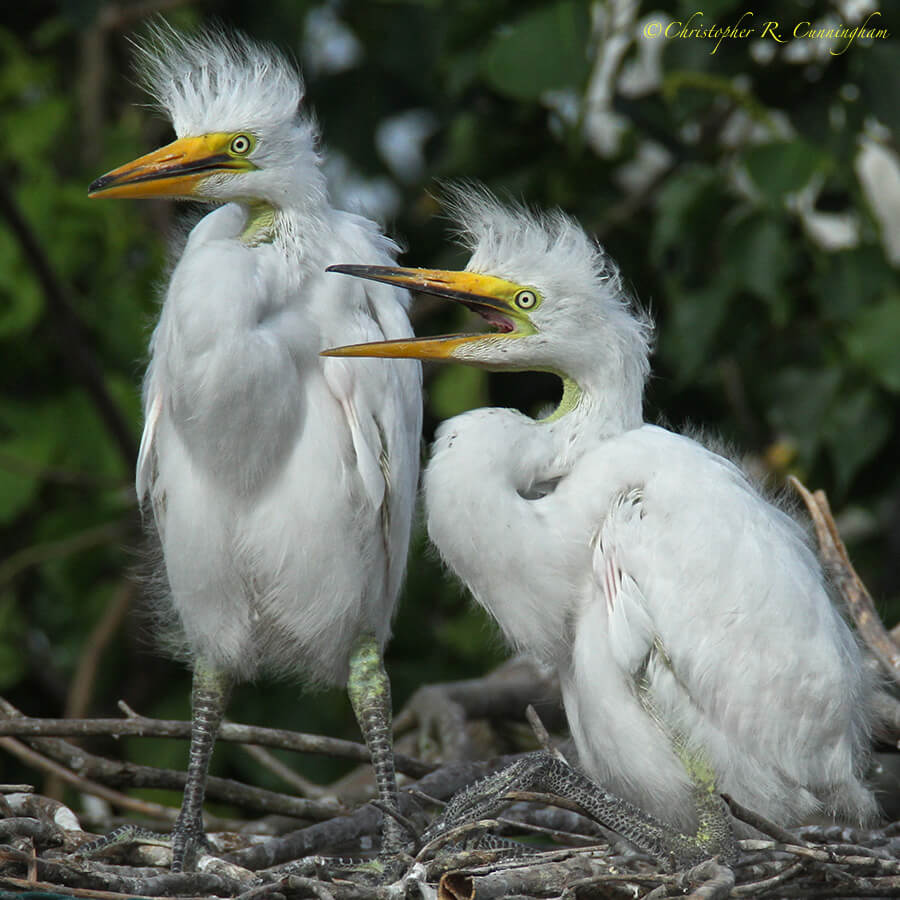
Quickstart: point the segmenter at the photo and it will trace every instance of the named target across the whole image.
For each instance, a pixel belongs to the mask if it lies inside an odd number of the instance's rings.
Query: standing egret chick
[[[151,358],[144,384],[144,427],[135,484],[162,549],[164,579],[185,650],[193,663],[193,722],[187,785],[173,836],[173,871],[191,867],[205,839],[201,807],[212,748],[232,683],[266,673],[299,675],[313,682],[347,684],[353,707],[370,750],[382,802],[397,808],[390,726],[390,689],[381,659],[404,570],[417,478],[421,408],[420,365],[408,361],[357,368],[346,361],[320,359],[319,350],[337,343],[409,336],[406,290],[333,279],[323,273],[329,262],[351,259],[360,264],[389,264],[397,249],[370,220],[330,208],[313,121],[300,109],[304,83],[282,54],[240,36],[208,31],[189,37],[160,26],[138,50],[140,68],[150,91],[174,124],[177,140],[96,180],[90,196],[190,198],[218,206],[194,227],[172,274],[151,346]],[[392,818],[386,818],[382,852],[396,850],[402,837]]]
[[[764,498],[735,464],[692,439],[643,422],[642,401],[652,330],[650,320],[632,307],[614,264],[573,220],[558,212],[542,215],[503,206],[486,194],[472,192],[455,197],[462,235],[473,252],[466,271],[456,272],[349,264],[331,270],[447,298],[480,313],[497,333],[454,335],[344,347],[327,351],[327,356],[452,360],[496,370],[554,372],[564,385],[556,412],[538,421],[508,409],[481,409],[459,415],[439,427],[424,480],[428,533],[448,565],[495,618],[511,644],[555,666],[559,673],[567,717],[583,768],[592,780],[672,829],[701,838],[721,792],[785,826],[821,812],[860,821],[876,812],[873,796],[862,780],[870,735],[869,684],[854,636],[832,603],[819,563],[798,523]]]

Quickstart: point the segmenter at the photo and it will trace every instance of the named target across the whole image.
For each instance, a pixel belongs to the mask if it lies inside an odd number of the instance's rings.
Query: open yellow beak
[[[513,298],[522,290],[521,286],[493,276],[470,272],[366,265],[337,265],[328,267],[327,271],[351,275],[441,297],[458,302],[477,312],[498,329],[497,333],[457,334],[350,345],[321,351],[323,356],[436,359],[452,359],[460,346],[475,342],[506,337],[518,337],[535,331],[532,325],[513,305]]]
[[[197,137],[182,138],[120,167],[96,179],[89,187],[89,196],[143,198],[184,198],[193,196],[199,182],[215,172],[246,171],[255,168],[248,160],[227,153],[229,134],[208,134]]]

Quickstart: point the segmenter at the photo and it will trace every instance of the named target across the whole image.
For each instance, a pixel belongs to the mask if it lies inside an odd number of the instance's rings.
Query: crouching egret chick
[[[510,644],[553,664],[559,671],[568,720],[584,771],[592,780],[653,817],[641,827],[663,825],[700,838],[715,817],[718,790],[784,826],[821,812],[859,822],[875,812],[873,796],[862,780],[870,732],[867,679],[854,637],[831,601],[822,570],[798,523],[763,497],[735,464],[688,437],[643,422],[642,395],[649,368],[651,321],[632,306],[613,263],[574,221],[559,212],[541,215],[505,207],[483,192],[455,196],[461,232],[473,255],[463,272],[347,264],[331,270],[447,298],[480,313],[497,332],[408,339],[331,349],[328,356],[451,360],[497,370],[554,372],[563,380],[562,400],[554,413],[538,421],[506,408],[473,410],[443,423],[437,433],[424,481],[428,531],[444,560],[498,622]],[[622,810],[606,794],[608,819]],[[659,851],[658,835],[643,842]]]
[[[406,290],[337,280],[323,273],[329,262],[351,259],[360,264],[390,264],[397,247],[364,218],[330,208],[313,119],[302,111],[303,82],[282,54],[237,35],[208,31],[190,37],[159,27],[137,51],[144,81],[174,125],[177,140],[96,180],[90,196],[190,198],[218,206],[193,228],[168,284],[144,385],[144,427],[135,484],[162,549],[165,582],[193,667],[193,724],[187,785],[173,837],[173,871],[190,867],[204,838],[201,809],[210,755],[231,684],[263,673],[296,674],[314,682],[345,684],[372,756],[381,800],[397,808],[390,728],[390,690],[381,659],[404,570],[416,484],[421,410],[419,364],[408,360],[359,368],[345,360],[321,360],[319,350],[337,343],[409,336]],[[388,817],[382,850],[397,848],[401,834]]]

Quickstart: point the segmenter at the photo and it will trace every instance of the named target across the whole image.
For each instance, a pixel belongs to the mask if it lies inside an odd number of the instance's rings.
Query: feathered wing
[[[590,543],[590,570],[584,599],[575,625],[570,667],[563,673],[562,684],[567,717],[583,766],[599,783],[670,823],[688,830],[694,826],[692,804],[684,802],[689,795],[689,779],[670,739],[670,733],[654,711],[648,678],[661,643],[649,602],[629,567],[627,549],[633,540],[640,540],[644,515],[642,490],[626,487],[614,495]]]
[[[386,557],[384,602],[389,610],[395,601],[403,576],[418,478],[422,408],[421,401],[421,368],[417,362],[409,360],[347,360],[329,357],[322,360],[326,381],[344,411],[349,424],[357,463],[369,503],[379,513]],[[406,314],[409,301],[408,293],[390,286],[330,276],[341,289],[352,296],[355,314],[340,323],[340,334],[323,334],[323,342],[329,346],[408,337],[413,333]],[[369,240],[375,235],[374,226],[364,221]],[[378,610],[375,621],[382,619],[384,610]],[[386,262],[393,258],[385,254]]]
[[[683,758],[711,765],[719,779],[719,789],[783,822],[797,821],[825,806],[851,817],[865,818],[873,810],[873,800],[854,769],[866,723],[852,637],[829,600],[819,568],[797,524],[761,497],[737,467],[690,440],[648,426],[627,438],[626,457],[650,477],[639,487],[624,490],[613,501],[596,538],[593,557],[593,602],[607,615],[608,651],[619,673],[645,713]],[[703,502],[684,504],[685,493]],[[794,712],[786,719],[788,695]],[[683,745],[683,735],[691,735],[691,746]],[[666,466],[653,464],[664,455]]]
[[[163,396],[161,388],[155,382],[152,376],[148,376],[144,401],[144,425],[137,459],[135,485],[137,497],[139,504],[143,503],[150,489],[154,478],[155,460],[155,435],[163,405]]]

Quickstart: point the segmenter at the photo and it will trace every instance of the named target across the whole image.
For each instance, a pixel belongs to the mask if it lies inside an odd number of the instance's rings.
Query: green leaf
[[[823,423],[838,393],[842,373],[837,369],[814,370],[790,367],[775,378],[775,394],[768,415],[769,422],[776,431],[791,438],[796,446],[805,466],[809,467],[822,443],[822,431]]]
[[[885,294],[896,282],[896,274],[886,261],[882,249],[874,245],[864,245],[840,252],[822,255],[822,267],[815,277],[813,283],[821,314],[828,320],[846,320],[856,316]]]
[[[857,473],[883,447],[891,432],[891,414],[872,386],[864,386],[837,398],[832,406],[823,430],[824,438],[834,467],[838,490],[845,491]]]
[[[660,190],[657,200],[658,212],[650,244],[652,260],[658,264],[671,247],[682,253],[690,249],[690,241],[685,241],[686,235],[696,235],[695,225],[702,225],[710,221],[710,209],[717,203],[718,197],[716,188],[717,174],[707,167],[694,166],[668,178]]]
[[[897,41],[875,40],[871,47],[863,48],[857,46],[850,49],[858,58],[853,61],[862,67],[860,82],[861,94],[861,102],[869,113],[875,116],[896,135],[900,133],[900,104],[896,101],[900,93],[900,70],[897,65],[898,46]],[[879,19],[872,19],[869,27],[880,28],[887,27],[883,16]]]
[[[695,0],[680,0],[678,5],[680,18],[686,20],[700,8],[702,8],[703,16],[696,19],[693,26],[708,25],[714,22],[720,23],[723,27],[734,24],[731,18],[720,19],[721,16],[726,15],[739,5],[739,0],[707,0],[699,8]]]
[[[798,191],[807,185],[813,175],[825,167],[828,158],[805,141],[780,141],[751,147],[744,153],[744,164],[755,186],[769,203],[780,206],[787,194]]]
[[[483,52],[481,69],[487,82],[497,91],[518,100],[537,101],[545,91],[572,87],[581,88],[589,73],[588,45],[591,31],[588,4],[562,0],[527,14],[495,33]]]
[[[713,350],[713,343],[726,314],[732,294],[727,285],[721,281],[714,282],[704,289],[688,291],[678,287],[674,279],[670,279],[667,290],[669,312],[665,330],[661,336],[660,352],[676,373],[676,383],[683,386],[694,379],[702,365],[718,355]]]
[[[763,214],[753,214],[737,221],[726,233],[723,243],[723,255],[730,282],[738,289],[747,290],[767,302],[771,310],[773,322],[780,328],[786,324],[790,314],[789,296],[782,287],[790,265],[790,245],[785,228],[781,221]]]
[[[900,295],[892,295],[878,304],[862,312],[845,335],[844,342],[849,358],[875,378],[882,385],[893,392],[900,392],[900,306]]]

